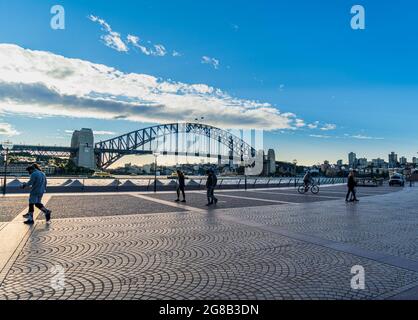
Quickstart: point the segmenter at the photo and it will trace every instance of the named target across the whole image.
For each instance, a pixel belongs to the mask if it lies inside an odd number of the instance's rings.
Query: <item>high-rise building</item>
[[[351,168],[355,168],[357,163],[356,154],[354,152],[350,152],[348,155],[348,159],[349,167]]]
[[[337,162],[337,166],[341,167],[342,165],[343,167],[343,160],[338,160]]]
[[[267,153],[267,156],[264,156],[263,167],[263,174],[264,176],[268,176],[272,175],[276,173],[276,161],[275,152],[273,149],[269,149]]]
[[[329,169],[331,168],[330,164],[328,160],[325,160],[323,164],[322,163],[320,168],[322,172],[326,173],[328,170]]]
[[[385,163],[384,159],[378,158],[372,160],[372,164],[374,168],[382,168],[384,167]]]
[[[359,158],[357,161],[358,167],[362,168],[366,168],[368,166],[368,162],[367,158]]]
[[[418,160],[417,157],[413,157],[412,160],[412,164],[418,164]]]
[[[403,156],[401,158],[400,156],[399,163],[402,165],[406,165],[407,163],[407,158]]]
[[[396,166],[398,162],[398,156],[395,152],[391,152],[388,156],[389,167],[393,167],[392,168]]]
[[[267,157],[269,168],[269,174],[275,174],[276,170],[276,160],[275,151],[273,149],[269,149],[268,152]]]

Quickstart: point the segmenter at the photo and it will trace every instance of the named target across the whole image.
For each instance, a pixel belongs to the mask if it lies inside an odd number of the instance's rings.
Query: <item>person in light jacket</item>
[[[51,215],[52,211],[46,208],[42,203],[42,198],[45,192],[46,192],[47,180],[45,175],[37,164],[34,164],[26,168],[26,169],[30,175],[30,180],[26,183],[22,183],[22,188],[30,187],[29,206],[29,211],[23,217],[27,219],[24,223],[27,224],[33,224],[34,222],[33,216],[35,207],[42,211],[45,215],[46,222],[49,223],[51,219]]]

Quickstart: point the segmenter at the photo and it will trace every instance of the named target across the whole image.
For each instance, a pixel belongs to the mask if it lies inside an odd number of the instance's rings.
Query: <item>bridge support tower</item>
[[[96,165],[94,149],[95,145],[94,144],[94,135],[92,129],[82,128],[84,129],[74,131],[72,136],[71,143],[71,147],[77,150],[72,156],[71,158],[75,164],[80,167],[83,167],[91,169],[95,169]]]

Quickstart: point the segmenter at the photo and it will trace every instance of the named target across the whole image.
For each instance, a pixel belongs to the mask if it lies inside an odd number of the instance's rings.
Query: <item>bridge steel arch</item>
[[[124,156],[130,154],[152,154],[152,142],[170,135],[174,135],[176,139],[174,151],[169,154],[181,155],[178,144],[179,140],[179,134],[183,133],[194,136],[203,136],[227,147],[228,151],[227,157],[231,160],[236,159],[243,161],[247,159],[253,159],[256,155],[256,150],[250,145],[235,135],[225,130],[209,125],[198,123],[173,123],[169,124],[156,125],[130,132],[114,138],[99,142],[95,144],[96,160],[97,167],[105,169]],[[206,154],[197,153],[193,154],[194,156],[207,157],[211,157],[209,144],[209,149]],[[226,158],[218,153],[216,158]]]

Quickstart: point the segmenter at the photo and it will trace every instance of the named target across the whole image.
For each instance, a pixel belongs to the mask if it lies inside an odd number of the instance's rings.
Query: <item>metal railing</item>
[[[153,191],[155,177],[142,178],[130,177],[122,178],[99,178],[77,177],[65,177],[67,178],[48,177],[48,193],[83,192],[102,192],[135,191]],[[237,177],[218,177],[217,189],[246,189],[292,187],[297,187],[303,183],[303,178],[298,177],[294,178],[256,177],[248,177],[241,176]],[[28,192],[20,188],[21,183],[27,181],[28,177],[9,177],[7,185],[7,193],[21,193]],[[190,190],[198,190],[206,188],[206,177],[191,177],[186,179],[186,188]],[[157,191],[163,191],[175,190],[177,183],[176,179],[157,177]],[[346,183],[347,178],[314,178],[315,182],[319,185],[329,185]]]
[[[141,177],[112,178],[64,177],[48,177],[48,193],[83,192],[102,192],[135,191],[152,191],[154,186],[154,177],[143,178]],[[218,177],[218,189],[246,189],[268,188],[297,187],[303,183],[303,178],[298,178],[250,177],[241,176],[237,177]],[[28,191],[20,188],[21,183],[27,181],[28,177],[9,177],[7,185],[7,193],[23,193]],[[206,177],[192,177],[186,179],[186,188],[190,190],[198,190],[206,188]],[[177,183],[176,179],[158,177],[157,182],[157,191],[164,191],[175,190]],[[315,182],[319,185],[346,183],[347,178],[314,178]]]

